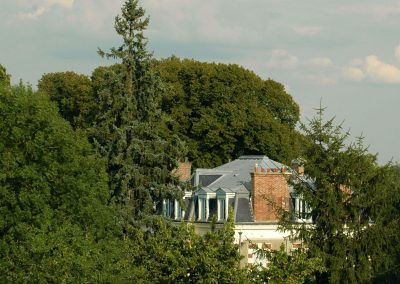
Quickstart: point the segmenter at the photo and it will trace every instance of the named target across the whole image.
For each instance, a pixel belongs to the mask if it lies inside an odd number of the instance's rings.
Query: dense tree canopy
[[[144,226],[125,225],[120,213],[121,207],[106,203],[109,197],[105,164],[94,153],[83,132],[73,130],[69,123],[59,116],[56,105],[49,100],[47,95],[33,91],[21,85],[17,87],[0,87],[0,169],[0,213],[2,217],[0,221],[0,282],[20,283],[43,282],[136,282],[199,282],[204,281],[241,282],[246,272],[239,268],[238,246],[233,244],[232,218],[222,230],[215,230],[203,237],[195,234],[193,227],[184,223],[176,227],[160,216],[146,219]]]
[[[252,283],[286,283],[290,284],[305,283],[311,283],[315,282],[315,273],[326,271],[322,263],[322,259],[317,257],[312,257],[303,249],[299,249],[290,253],[287,252],[287,248],[282,244],[279,250],[258,249],[257,253],[258,257],[268,260],[268,266],[265,267],[260,264],[251,267],[249,273],[249,278]]]
[[[38,83],[38,90],[49,94],[51,100],[57,102],[61,116],[68,121],[75,128],[80,128],[85,129],[89,127],[93,121],[97,106],[92,87],[91,80],[86,76],[77,74],[73,72],[60,72],[56,73],[44,74]]]
[[[135,91],[132,101],[133,109],[127,112],[119,111],[119,113],[130,113],[129,121],[133,121],[138,114],[162,118],[166,122],[159,125],[164,128],[160,134],[166,139],[172,133],[178,135],[180,139],[186,143],[188,150],[188,158],[193,161],[195,167],[214,167],[244,154],[265,154],[276,160],[288,163],[300,154],[305,138],[295,130],[299,117],[299,107],[285,90],[283,85],[271,79],[263,80],[252,72],[236,65],[205,63],[192,60],[181,60],[175,57],[159,61],[151,60],[147,54],[143,59],[122,59],[123,63],[105,67],[98,67],[93,71],[91,79],[93,94],[89,95],[86,91],[89,91],[87,77],[69,72],[48,74],[41,79],[39,88],[48,92],[53,100],[57,101],[64,117],[70,121],[75,120],[82,126],[81,120],[85,122],[87,127],[94,123],[94,117],[90,113],[101,113],[102,102],[110,103],[110,98],[105,95],[104,89],[109,88],[113,94]],[[132,77],[132,84],[137,84],[140,73],[146,74],[142,81],[147,83],[137,90],[133,87],[127,87],[126,78]],[[116,54],[109,54],[110,57],[133,56],[133,51],[123,53],[120,48]],[[118,74],[120,83],[110,74]],[[131,66],[137,66],[136,72],[131,72]],[[150,90],[151,95],[142,95]],[[136,100],[142,100],[137,105]],[[161,103],[161,110],[157,107]],[[137,94],[142,94],[137,98]]]
[[[99,266],[106,272],[108,265],[106,259],[101,256],[103,248],[102,240],[106,240],[112,223],[113,214],[105,204],[108,194],[104,164],[95,155],[83,134],[72,130],[71,126],[58,115],[57,108],[46,96],[40,93],[36,94],[22,85],[18,87],[1,87],[0,92],[0,176],[0,282],[31,282],[54,281],[69,278],[93,279],[100,276]]]
[[[265,154],[274,159],[284,162],[289,162],[298,155],[301,148],[300,136],[294,129],[299,119],[299,108],[290,95],[286,93],[283,85],[270,79],[263,80],[252,72],[236,65],[205,63],[192,60],[181,60],[175,57],[159,61],[156,67],[165,85],[162,106],[163,111],[171,116],[170,129],[187,143],[189,149],[188,158],[194,161],[195,166],[204,167],[210,167],[219,165],[244,154]]]

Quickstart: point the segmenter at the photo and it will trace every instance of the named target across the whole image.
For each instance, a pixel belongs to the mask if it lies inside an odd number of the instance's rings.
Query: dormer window
[[[311,209],[304,199],[299,196],[295,196],[297,197],[292,198],[294,207],[295,214],[297,221],[306,222],[310,222],[311,220],[310,216],[311,210]]]
[[[174,200],[173,200],[165,199],[167,200],[163,200],[163,215],[166,217],[172,218],[174,214]]]
[[[236,193],[234,193],[229,189],[220,188],[216,191],[217,203],[218,221],[224,221],[228,219],[229,202],[230,198],[232,201]]]

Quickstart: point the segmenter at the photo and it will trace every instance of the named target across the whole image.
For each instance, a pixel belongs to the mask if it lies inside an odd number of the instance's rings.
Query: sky
[[[370,152],[378,154],[378,161],[382,164],[391,160],[400,162],[400,125],[399,121],[400,91],[400,1],[374,0],[301,0],[141,0],[141,4],[150,17],[150,25],[146,33],[149,41],[149,48],[157,59],[175,55],[182,58],[191,58],[202,61],[239,64],[253,71],[264,79],[271,78],[282,83],[300,106],[303,122],[315,115],[315,108],[321,104],[327,107],[326,114],[327,118],[335,116],[337,123],[343,123],[344,130],[350,130],[353,138],[363,135]],[[120,11],[123,0],[0,0],[0,63],[6,67],[15,84],[21,79],[35,86],[42,75],[49,72],[72,71],[89,75],[96,66],[109,64],[96,54],[98,47],[105,49],[121,44],[113,29],[114,18]]]

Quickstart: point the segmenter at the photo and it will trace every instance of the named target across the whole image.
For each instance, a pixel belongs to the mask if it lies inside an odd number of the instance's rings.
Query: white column
[[[197,171],[195,173],[195,177],[194,186],[198,186],[199,184],[199,175]]]
[[[176,200],[174,200],[174,219],[178,219],[179,217],[179,202]]]
[[[220,202],[221,202],[219,198],[217,196],[217,215],[218,221],[221,220],[220,211]]]
[[[209,198],[208,196],[204,199],[205,203],[205,213],[206,211],[205,217],[205,221],[207,221],[209,217]]]
[[[225,198],[225,220],[227,220],[229,212],[229,208],[228,207],[229,203],[229,199],[226,195]]]
[[[167,215],[166,212],[167,214],[166,209],[166,201],[167,200],[163,199],[162,206],[162,215],[165,216]]]
[[[198,197],[198,220],[201,220],[202,216],[202,208],[201,204],[202,206],[201,198]]]

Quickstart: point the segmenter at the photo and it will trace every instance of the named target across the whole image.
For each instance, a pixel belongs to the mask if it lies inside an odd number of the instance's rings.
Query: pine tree
[[[115,19],[115,31],[122,37],[123,43],[119,48],[111,48],[110,52],[98,51],[101,56],[121,60],[121,68],[107,70],[97,94],[101,110],[95,120],[95,125],[92,132],[93,140],[99,151],[107,160],[111,197],[110,201],[122,204],[128,209],[127,214],[135,219],[138,215],[154,212],[154,204],[159,203],[166,198],[173,198],[180,199],[182,192],[178,188],[179,181],[170,174],[177,165],[178,160],[185,156],[182,144],[177,137],[165,135],[165,129],[159,106],[160,92],[162,86],[158,75],[151,70],[152,54],[147,51],[146,46],[147,41],[143,33],[149,22],[149,18],[145,16],[145,10],[138,5],[138,0],[127,0],[122,7],[122,14]]]
[[[384,246],[391,238],[378,232],[383,232],[388,214],[386,209],[392,201],[387,197],[392,190],[393,178],[389,173],[390,167],[379,167],[376,161],[376,156],[369,154],[367,148],[363,146],[363,138],[358,138],[354,143],[346,143],[349,136],[348,132],[343,133],[341,125],[336,126],[333,119],[324,122],[323,114],[325,109],[321,107],[315,117],[309,121],[309,126],[302,125],[302,129],[311,142],[305,146],[305,169],[309,179],[294,184],[296,191],[310,206],[313,225],[293,223],[289,213],[282,223],[284,229],[291,230],[293,238],[304,242],[311,257],[321,258],[327,270],[316,274],[318,283],[359,282],[371,281],[379,266],[390,257],[390,248]]]

